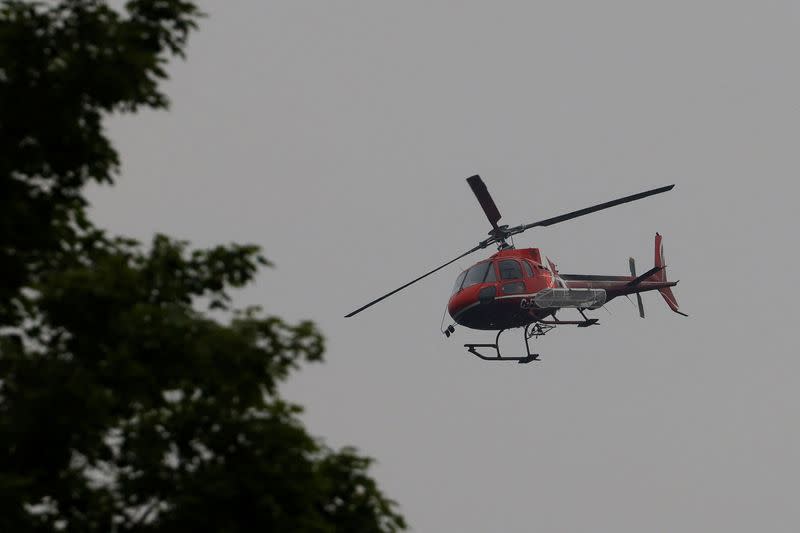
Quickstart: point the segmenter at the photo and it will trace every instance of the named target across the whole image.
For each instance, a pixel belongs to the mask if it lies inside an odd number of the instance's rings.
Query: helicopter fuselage
[[[558,287],[557,276],[542,264],[539,250],[535,248],[500,250],[488,259],[477,263],[459,275],[454,292],[448,303],[448,312],[456,323],[469,328],[483,330],[505,329],[522,326],[553,314],[553,309],[542,309],[530,305],[530,300],[537,294],[545,289]],[[481,271],[485,271],[484,279],[478,279]]]
[[[555,316],[557,311],[564,308],[587,309],[596,309],[618,296],[654,290],[665,290],[675,284],[654,273],[646,280],[637,280],[635,276],[560,275],[552,261],[545,267],[538,248],[515,249],[508,248],[499,251],[486,260],[477,263],[459,275],[448,305],[448,312],[456,323],[472,329],[483,330],[501,330],[525,326]],[[655,246],[660,247],[660,235]]]

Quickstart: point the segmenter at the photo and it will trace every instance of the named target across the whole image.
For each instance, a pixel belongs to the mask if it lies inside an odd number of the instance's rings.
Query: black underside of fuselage
[[[523,327],[528,324],[544,318],[552,314],[556,310],[552,309],[531,310],[521,308],[519,299],[509,299],[507,300],[496,300],[486,303],[477,303],[457,313],[454,319],[458,324],[472,329],[483,330],[496,330]]]

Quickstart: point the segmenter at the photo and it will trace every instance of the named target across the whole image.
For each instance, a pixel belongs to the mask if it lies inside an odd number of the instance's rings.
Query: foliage
[[[141,107],[162,108],[169,103],[157,85],[166,75],[164,68],[169,54],[181,54],[190,30],[195,27],[199,12],[191,2],[179,1],[134,0],[126,3],[126,17],[98,0],[66,0],[59,3],[11,1],[5,1],[0,8],[0,147],[0,277],[5,281],[0,289],[0,320],[14,312],[9,306],[15,292],[45,267],[51,253],[73,238],[74,217],[81,217],[85,202],[81,193],[86,182],[112,183],[120,158],[103,132],[102,119],[107,112],[136,110]]]
[[[158,86],[170,54],[181,55],[200,14],[192,3],[178,0],[133,0],[119,12],[96,0],[66,0],[44,3],[5,1],[0,10],[0,245],[0,487],[0,531],[394,531],[405,527],[401,516],[368,475],[369,461],[351,448],[331,450],[309,434],[298,418],[300,408],[281,399],[276,387],[303,363],[322,360],[323,338],[311,322],[289,323],[255,309],[234,310],[228,291],[248,284],[266,261],[255,246],[231,245],[192,251],[188,244],[158,234],[147,248],[129,239],[111,237],[89,223],[82,187],[89,181],[113,183],[120,159],[102,129],[105,114],[168,105]]]

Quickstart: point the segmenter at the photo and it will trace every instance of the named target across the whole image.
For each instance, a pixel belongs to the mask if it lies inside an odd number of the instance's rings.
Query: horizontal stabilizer
[[[649,270],[645,273],[640,276],[635,277],[635,278],[627,283],[627,286],[634,287],[638,285],[652,276],[664,269],[666,267],[660,266],[656,266]]]

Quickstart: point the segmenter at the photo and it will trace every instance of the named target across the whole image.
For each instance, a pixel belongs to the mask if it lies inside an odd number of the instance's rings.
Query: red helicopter
[[[684,316],[671,289],[679,282],[667,280],[663,252],[662,235],[655,233],[655,266],[637,277],[634,259],[629,258],[630,276],[560,274],[550,258],[544,265],[538,248],[515,249],[508,241],[512,236],[535,227],[545,227],[591,213],[672,190],[674,185],[654,189],[528,224],[514,226],[498,225],[501,215],[480,176],[475,175],[466,179],[492,226],[489,236],[475,247],[404,285],[374,300],[345,316],[350,317],[476,251],[496,243],[498,251],[487,259],[473,265],[458,276],[447,308],[450,315],[456,323],[472,329],[498,331],[494,344],[464,344],[469,353],[487,361],[515,361],[525,364],[540,358],[530,351],[529,340],[543,335],[557,326],[564,325],[586,327],[598,324],[598,318],[588,318],[585,311],[597,309],[618,296],[636,295],[641,318],[645,315],[640,293],[657,290],[672,310]],[[527,354],[521,357],[501,356],[498,342],[501,334],[510,328],[522,328]],[[577,309],[581,320],[560,320],[555,316],[558,311],[567,308]],[[442,331],[448,338],[456,330],[450,325]],[[481,349],[493,349],[496,355],[483,355]]]

